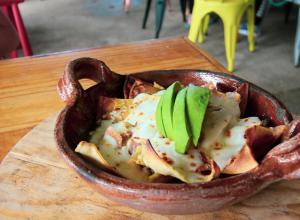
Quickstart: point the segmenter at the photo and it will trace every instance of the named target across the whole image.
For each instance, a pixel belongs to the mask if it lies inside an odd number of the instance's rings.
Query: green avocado
[[[187,89],[186,104],[187,102],[187,112],[188,120],[190,125],[192,136],[192,141],[195,146],[197,146],[199,138],[201,133],[202,125],[204,118],[210,95],[210,90],[206,88],[192,85],[190,85]]]
[[[175,82],[175,83],[168,87],[163,95],[162,110],[162,118],[164,129],[165,127],[166,136],[172,140],[173,140],[173,110],[175,99],[177,94],[180,89],[180,84],[179,82]]]
[[[184,154],[187,150],[190,140],[191,134],[187,118],[187,111],[186,100],[187,88],[185,88],[180,91],[179,91],[175,100],[173,115],[173,130],[175,145],[175,151],[178,153]]]
[[[163,123],[162,116],[162,108],[163,98],[163,94],[160,98],[160,99],[157,106],[155,115],[156,119],[156,124],[158,131],[159,129],[160,134],[161,134],[165,137],[166,137],[166,133],[165,130]]]

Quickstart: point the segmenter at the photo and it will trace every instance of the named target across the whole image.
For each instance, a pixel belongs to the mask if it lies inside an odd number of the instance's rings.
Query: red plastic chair
[[[9,17],[11,21],[14,25],[18,33],[18,34],[20,41],[20,45],[22,49],[24,56],[31,56],[32,54],[32,48],[27,34],[26,29],[24,25],[23,20],[18,7],[18,4],[24,2],[24,0],[0,0],[0,5],[4,13]],[[16,49],[15,51],[11,52],[10,56],[13,58],[19,57]]]

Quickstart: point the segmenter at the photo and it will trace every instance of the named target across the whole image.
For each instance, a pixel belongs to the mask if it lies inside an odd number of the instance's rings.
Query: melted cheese
[[[134,102],[135,107],[124,121],[132,125],[131,132],[132,130],[132,137],[136,137],[148,139],[154,137],[158,135],[158,131],[156,125],[155,117],[155,113],[160,96],[161,92],[158,94],[152,95],[146,94],[144,93],[140,94],[134,98]]]
[[[202,129],[202,135],[200,139],[198,148],[190,147],[187,154],[182,155],[175,152],[174,142],[167,138],[162,137],[159,133],[156,126],[155,115],[156,108],[159,100],[164,90],[152,95],[146,94],[140,94],[135,97],[125,119],[119,121],[103,120],[100,127],[93,132],[89,141],[97,145],[102,156],[111,166],[115,167],[122,166],[122,169],[116,168],[121,175],[130,179],[134,179],[130,173],[130,169],[140,169],[137,164],[144,165],[150,168],[156,173],[173,176],[187,183],[210,181],[214,176],[213,167],[211,174],[207,175],[202,174],[196,169],[204,164],[200,151],[201,151],[218,165],[221,170],[241,151],[246,142],[244,135],[247,128],[257,125],[261,123],[259,119],[255,117],[246,119],[239,119],[240,113],[239,105],[240,97],[237,92],[222,93],[214,91],[211,96]],[[131,145],[134,138],[141,141],[135,148],[134,155],[131,155]],[[108,128],[112,129],[120,136],[116,137],[108,132]],[[118,118],[119,111],[113,111],[109,113],[116,118]],[[129,141],[123,138],[127,134],[131,135]],[[144,179],[144,175],[139,179]]]
[[[231,159],[235,157],[242,149],[246,144],[245,131],[249,128],[261,124],[261,121],[256,117],[247,118],[238,120],[235,124],[228,128],[223,131],[215,141],[215,142],[210,145],[207,151],[209,157],[215,161],[221,170],[222,170],[230,163]]]

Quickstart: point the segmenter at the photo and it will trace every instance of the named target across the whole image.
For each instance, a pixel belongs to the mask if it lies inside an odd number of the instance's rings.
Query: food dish
[[[87,159],[119,176],[140,182],[178,182],[177,180],[187,183],[207,182],[217,178],[222,174],[238,174],[246,172],[257,167],[262,156],[278,142],[287,126],[281,125],[270,128],[263,126],[263,122],[255,116],[240,119],[241,113],[239,105],[244,98],[237,92],[219,92],[213,84],[198,86],[191,84],[184,88],[178,81],[167,88],[161,86],[156,83],[152,84],[132,77],[133,82],[145,88],[142,94],[138,92],[134,86],[130,88],[135,95],[126,99],[111,98],[103,96],[99,97],[99,103],[102,107],[102,115],[97,128],[91,132],[88,141],[81,141],[74,150]],[[248,94],[248,84],[242,84],[245,89],[245,94]],[[260,148],[259,152],[254,150]]]
[[[70,166],[74,168],[80,175],[105,196],[123,204],[142,210],[160,213],[181,214],[196,213],[215,210],[234,203],[246,198],[271,183],[283,179],[299,178],[300,172],[300,150],[298,145],[300,138],[299,132],[300,124],[296,119],[292,122],[292,116],[284,106],[274,97],[265,91],[239,78],[224,74],[213,73],[205,71],[187,70],[156,71],[133,74],[134,78],[151,83],[155,82],[164,87],[168,86],[177,81],[187,87],[191,82],[198,86],[208,83],[213,83],[219,92],[230,92],[237,91],[242,97],[246,90],[242,88],[249,86],[246,103],[244,98],[239,104],[242,114],[246,117],[255,115],[263,120],[267,120],[270,127],[274,127],[282,125],[286,126],[282,140],[272,149],[257,149],[257,152],[265,156],[260,160],[260,164],[255,168],[242,174],[217,179],[207,182],[187,184],[183,183],[141,183],[122,178],[110,173],[106,168],[100,168],[81,158],[74,151],[78,143],[82,140],[87,140],[89,131],[95,129],[95,122],[101,119],[103,106],[99,100],[99,96],[108,96],[118,98],[133,96],[135,92],[140,93],[146,88],[130,78],[114,73],[101,61],[89,58],[82,58],[72,62],[67,66],[64,76],[59,83],[61,97],[66,101],[67,106],[61,113],[57,121],[55,135],[59,150]],[[77,81],[82,78],[89,78],[99,82],[96,86],[84,91]]]

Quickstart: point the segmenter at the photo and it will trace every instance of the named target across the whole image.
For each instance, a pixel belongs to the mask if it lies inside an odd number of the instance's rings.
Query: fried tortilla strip
[[[99,104],[101,111],[101,119],[107,119],[112,120],[115,122],[117,122],[125,119],[130,112],[131,108],[133,108],[133,100],[131,99],[124,99],[112,98],[101,96],[99,99]]]
[[[230,164],[227,165],[223,171],[223,173],[230,174],[238,174],[246,172],[258,166],[259,164],[258,162],[261,157],[265,155],[278,140],[279,140],[285,129],[285,126],[278,126],[274,128],[268,128],[258,125],[251,127],[246,130],[245,135],[246,143],[240,153],[231,160]]]
[[[79,153],[84,156],[83,157],[87,159],[91,162],[95,164],[103,169],[115,172],[114,171],[113,167],[105,160],[99,151],[96,145],[95,144],[84,141],[81,141],[77,146],[75,150],[75,152]]]
[[[286,128],[286,126],[284,125],[279,125],[281,126],[271,127],[269,128],[261,126],[255,126],[251,128],[248,129],[245,134],[247,141],[247,143],[249,146],[253,155],[254,155],[255,159],[260,160],[268,152],[269,152],[274,145],[280,139]]]
[[[107,149],[102,152],[99,150],[95,144],[90,143],[83,141],[81,141],[76,148],[75,152],[79,153],[91,162],[105,170],[107,170],[126,178],[139,182],[150,182],[151,180],[149,177],[152,175],[147,170],[133,162],[129,160],[129,156],[128,158],[121,157],[115,158],[116,150],[112,149],[107,151]],[[102,149],[107,147],[101,147]]]
[[[201,153],[196,150],[197,149],[191,147],[187,155],[177,154],[174,150],[174,146],[163,146],[162,142],[164,142],[167,140],[157,139],[148,140],[146,139],[140,139],[140,144],[136,148],[134,153],[131,158],[134,161],[139,164],[146,166],[150,168],[155,172],[167,176],[171,176],[176,178],[186,183],[207,182],[211,180],[219,174],[216,164],[211,160],[207,164],[202,160]],[[164,148],[165,152],[162,152]]]
[[[136,78],[130,89],[128,94],[128,98],[133,98],[139,94],[142,93],[153,94],[163,89],[163,87],[162,87],[156,83],[152,84],[152,83],[145,82],[141,80],[137,79]]]
[[[238,174],[246,172],[258,166],[259,165],[258,163],[251,152],[251,150],[248,145],[245,145],[242,149],[240,153],[235,157],[231,160],[230,164],[226,166],[222,172],[222,173],[229,174]]]

